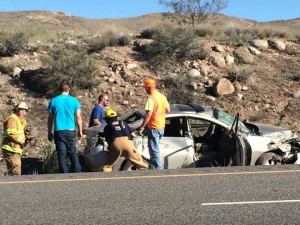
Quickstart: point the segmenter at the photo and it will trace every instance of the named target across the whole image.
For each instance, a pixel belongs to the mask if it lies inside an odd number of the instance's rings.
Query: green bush
[[[200,37],[211,37],[215,34],[214,33],[211,29],[207,28],[195,28],[195,34]]]
[[[128,36],[122,35],[124,36],[119,37],[118,41],[118,45],[121,46],[125,46],[129,44],[130,44],[131,38]]]
[[[155,66],[161,68],[167,67],[186,60],[197,59],[201,58],[202,59],[206,57],[206,52],[201,44],[196,42],[196,36],[194,32],[191,28],[183,27],[175,27],[168,25],[163,25],[161,29],[159,29],[153,36],[154,41],[150,44],[145,47],[144,54],[148,61],[150,67]]]
[[[19,52],[23,49],[28,45],[29,36],[23,32],[9,33],[2,32],[1,34],[0,32],[0,56],[11,56]]]
[[[249,84],[252,78],[253,74],[255,70],[256,69],[252,66],[245,66],[247,67],[242,67],[235,70],[232,70],[228,72],[228,74],[227,78],[233,82],[236,81],[238,81],[245,84]]]
[[[141,38],[148,39],[152,39],[153,37],[158,31],[156,28],[149,28],[145,29],[141,32],[139,37]]]
[[[88,49],[88,53],[95,53],[99,52],[105,48],[106,47],[106,43],[103,42],[102,38],[98,37],[92,39],[87,41],[88,47],[89,45]]]
[[[38,85],[44,86],[47,94],[55,94],[58,88],[60,83],[64,80],[69,81],[75,91],[78,89],[85,89],[90,88],[93,84],[93,79],[98,70],[95,63],[84,51],[72,48],[71,46],[64,44],[58,44],[54,45],[48,55],[42,58],[42,62],[45,69],[44,74],[36,82],[41,83]]]
[[[265,39],[268,38],[273,37],[273,31],[269,29],[263,29],[265,30],[261,30],[257,32],[257,37],[261,39]]]
[[[243,46],[256,37],[256,32],[253,30],[247,29],[231,28],[230,28],[226,30],[224,32],[227,37],[226,41],[227,43],[228,44],[234,46]]]
[[[258,29],[247,29],[233,28],[229,28],[225,30],[224,34],[225,34],[227,38],[226,40],[227,44],[235,46],[243,46],[249,42],[250,41],[257,38],[260,39],[265,39],[275,37],[282,38],[286,38],[288,37],[287,33],[281,31],[277,31],[272,29],[262,29],[264,30]]]
[[[48,145],[44,147],[43,152],[44,153],[43,160],[44,172],[45,174],[49,174],[58,173],[59,171],[57,155],[57,153],[53,145]]]
[[[126,35],[122,35],[116,32],[112,31],[106,31],[101,37],[97,37],[90,40],[87,43],[89,47],[88,52],[91,53],[98,52],[102,50],[106,47],[115,46],[125,46],[129,44],[131,39],[130,38],[130,37]]]
[[[288,34],[284,32],[280,31],[278,31],[271,29],[265,29],[261,30],[257,30],[256,35],[257,38],[264,39],[277,37],[280,38],[287,38],[288,36]]]

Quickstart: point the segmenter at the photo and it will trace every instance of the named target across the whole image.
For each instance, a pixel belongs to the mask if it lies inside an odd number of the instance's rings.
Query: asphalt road
[[[284,166],[208,168],[155,171],[140,171],[104,173],[91,173],[47,175],[37,175],[14,177],[0,177],[1,208],[0,213],[0,224],[120,224],[124,225],[131,224],[263,224],[300,224],[300,166],[293,165]]]

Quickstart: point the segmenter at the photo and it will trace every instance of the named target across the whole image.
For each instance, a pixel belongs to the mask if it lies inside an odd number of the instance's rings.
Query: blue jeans
[[[74,130],[62,130],[60,131],[55,131],[54,134],[54,139],[56,147],[57,155],[58,159],[59,171],[61,173],[68,173],[68,168],[66,160],[68,156],[70,160],[72,168],[72,172],[79,172],[81,171],[81,167],[76,151],[76,131]]]
[[[157,129],[149,129],[147,130],[148,142],[150,157],[149,165],[149,169],[164,169],[160,160],[159,143],[159,142],[161,138],[164,134],[164,128],[161,128]]]

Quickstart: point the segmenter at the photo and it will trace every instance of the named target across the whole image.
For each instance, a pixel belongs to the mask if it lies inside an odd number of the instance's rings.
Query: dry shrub
[[[154,41],[150,44],[146,46],[144,53],[148,61],[149,67],[165,68],[186,60],[190,60],[199,58],[204,59],[206,56],[206,52],[202,44],[197,43],[196,36],[194,32],[191,28],[185,27],[179,27],[168,25],[163,25],[153,36]]]
[[[154,35],[158,32],[157,28],[151,27],[153,28],[147,28],[142,31],[139,36],[140,38],[149,39],[153,39]]]
[[[89,50],[88,51],[89,53],[98,52],[105,48],[105,47],[116,46],[125,46],[129,44],[130,44],[131,39],[130,36],[126,35],[120,34],[114,31],[106,31],[101,37],[97,37],[92,39],[88,41]]]
[[[262,30],[258,30],[256,31],[257,35],[256,33],[257,38],[264,39],[277,37],[278,38],[288,38],[288,34],[286,32],[274,30],[275,29],[264,29]]]
[[[44,168],[44,172],[45,174],[49,174],[58,173],[59,171],[57,155],[57,153],[54,147],[55,146],[49,145],[45,146],[44,145],[43,154],[44,152],[43,160]]]
[[[240,67],[236,69],[232,70],[231,69],[228,73],[228,74],[227,78],[233,82],[236,81],[238,81],[245,84],[249,84],[253,75],[255,68],[253,66],[249,65],[250,66]]]
[[[86,89],[90,88],[93,84],[95,75],[98,72],[95,61],[86,54],[85,51],[77,49],[68,45],[64,44],[56,44],[51,50],[46,57],[42,58],[42,62],[45,69],[44,74],[37,79],[36,82],[45,88],[46,93],[51,94],[56,94],[57,89],[62,81],[66,80],[70,82],[74,90],[79,89]]]
[[[250,41],[255,38],[256,34],[257,33],[253,30],[249,29],[231,28],[229,28],[225,30],[224,33],[226,36],[226,41],[228,45],[237,46],[243,46],[247,44]]]
[[[25,48],[28,44],[29,37],[26,33],[22,32],[11,33],[3,32],[1,33],[0,34],[0,56],[11,56],[19,52]]]
[[[195,28],[195,34],[200,37],[210,37],[214,36],[214,31],[212,29],[208,28]]]

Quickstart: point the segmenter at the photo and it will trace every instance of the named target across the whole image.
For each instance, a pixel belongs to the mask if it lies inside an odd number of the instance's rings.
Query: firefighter
[[[125,157],[128,160],[139,169],[145,169],[149,166],[143,161],[140,153],[136,149],[132,140],[135,136],[135,133],[131,131],[131,130],[127,123],[120,121],[117,117],[117,112],[109,108],[105,113],[104,119],[106,120],[107,124],[104,129],[104,134],[105,140],[108,144],[108,149],[109,151],[106,156],[105,162],[103,166],[103,172],[111,172],[115,162],[121,156]]]
[[[24,118],[28,110],[28,106],[25,102],[21,102],[15,106],[12,113],[3,124],[3,133],[2,152],[7,165],[8,175],[21,175],[21,156],[23,152],[23,148],[25,147],[26,143],[26,128],[27,122]]]

